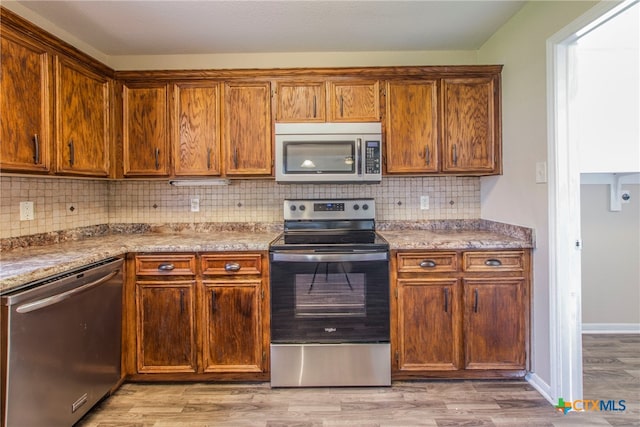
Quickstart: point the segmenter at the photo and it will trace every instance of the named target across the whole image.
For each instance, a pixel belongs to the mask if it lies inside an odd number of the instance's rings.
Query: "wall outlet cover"
[[[29,221],[34,220],[35,217],[34,212],[34,203],[31,201],[22,201],[24,202],[20,202],[20,220],[23,221]]]

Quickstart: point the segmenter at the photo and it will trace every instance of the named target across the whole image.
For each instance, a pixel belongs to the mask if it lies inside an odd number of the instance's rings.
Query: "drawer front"
[[[137,255],[135,259],[136,276],[144,276],[173,275],[175,276],[182,275],[196,275],[196,258],[194,254],[176,255],[171,255]]]
[[[398,273],[429,273],[456,272],[458,268],[457,256],[455,252],[421,252],[409,253],[397,253],[398,269]]]
[[[512,272],[521,272],[525,270],[524,259],[524,253],[521,251],[496,251],[494,252],[467,252],[463,253],[463,270],[467,272],[495,272],[499,271]]]
[[[222,254],[220,255],[202,255],[202,273],[205,275],[221,275],[225,276],[234,275],[260,275],[262,271],[262,254]]]

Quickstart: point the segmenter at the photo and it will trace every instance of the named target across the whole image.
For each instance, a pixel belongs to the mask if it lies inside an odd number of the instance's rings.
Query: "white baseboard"
[[[543,397],[552,404],[555,404],[554,400],[551,396],[551,389],[549,385],[540,378],[537,374],[533,373],[528,373],[525,378]]]
[[[582,323],[582,333],[585,334],[640,334],[640,324],[628,323]]]

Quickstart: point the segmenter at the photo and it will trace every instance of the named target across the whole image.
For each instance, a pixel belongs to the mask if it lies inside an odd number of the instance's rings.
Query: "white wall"
[[[633,172],[640,172],[640,3],[636,4],[579,39],[573,49],[572,61],[576,76],[574,91],[578,112],[579,154],[580,173]],[[602,154],[606,147],[606,155]]]
[[[582,319],[586,330],[600,331],[613,330],[628,327],[637,331],[640,324],[640,185],[623,185],[623,190],[629,190],[631,195],[630,203],[622,204],[622,211],[613,212],[609,210],[609,186],[605,184],[595,185],[581,185],[581,220],[583,247],[582,252]]]
[[[547,184],[535,184],[535,163],[547,160],[547,139],[546,40],[597,3],[577,1],[548,1],[528,3],[481,47],[478,58],[480,63],[504,63],[502,79],[503,109],[503,164],[504,176],[481,178],[481,218],[516,224],[534,228],[536,237],[533,266],[532,313],[532,370],[543,382],[550,383],[550,349],[549,302],[548,191]]]

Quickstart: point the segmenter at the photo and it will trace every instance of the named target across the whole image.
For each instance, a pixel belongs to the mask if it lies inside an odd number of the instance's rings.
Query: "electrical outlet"
[[[420,199],[420,209],[423,210],[428,210],[429,208],[429,196],[421,196]]]
[[[34,203],[31,201],[23,201],[25,202],[20,202],[20,220],[23,221],[29,221],[34,220]]]
[[[190,208],[191,212],[198,212],[200,211],[199,198],[191,198],[190,203]]]

